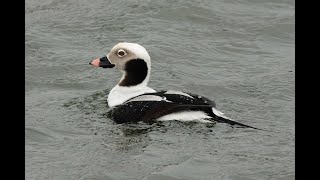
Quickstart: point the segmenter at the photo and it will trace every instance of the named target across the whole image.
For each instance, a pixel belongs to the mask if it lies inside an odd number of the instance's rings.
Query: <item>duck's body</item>
[[[171,120],[188,121],[213,122],[206,120],[211,118],[209,115],[214,107],[214,103],[208,99],[195,95],[191,95],[184,93],[176,91],[161,91],[159,92],[149,93],[145,93],[141,95],[131,98],[121,105],[116,107],[112,111],[112,115],[115,121],[119,123],[127,122],[129,118],[131,122],[135,122],[139,121],[150,122],[155,120],[162,121]]]
[[[94,60],[90,63],[96,67],[111,68],[115,67],[122,72],[122,76],[119,82],[110,92],[108,96],[108,104],[111,109],[110,115],[115,122],[119,123],[136,122],[140,121],[147,122],[172,120],[187,121],[196,121],[208,123],[215,122],[213,121],[227,123],[232,125],[236,124],[241,126],[255,128],[244,124],[233,121],[229,118],[225,117],[222,113],[215,108],[215,103],[212,101],[204,97],[179,91],[170,90],[157,92],[153,89],[147,86],[151,72],[151,62],[150,57],[145,48],[137,44],[131,43],[119,43],[113,47],[107,56],[99,59]]]

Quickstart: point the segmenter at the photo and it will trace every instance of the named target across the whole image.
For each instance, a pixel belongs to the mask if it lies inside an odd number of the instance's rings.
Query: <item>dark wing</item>
[[[118,123],[135,122],[141,121],[146,122],[152,122],[156,119],[160,117],[171,113],[188,110],[195,111],[201,110],[208,113],[212,113],[211,108],[211,106],[207,105],[199,105],[181,104],[173,103],[165,101],[130,101],[120,106],[112,108],[110,111],[110,114],[114,121]]]
[[[146,122],[146,120],[145,116],[147,116],[148,112],[153,111],[155,111],[155,109],[160,109],[168,105],[166,103],[159,101],[131,101],[115,107],[110,110],[111,114],[111,116],[115,122],[120,123],[133,122],[137,122],[143,120]]]

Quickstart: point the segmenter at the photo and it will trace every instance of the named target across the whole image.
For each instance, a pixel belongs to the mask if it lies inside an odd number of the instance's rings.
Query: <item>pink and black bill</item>
[[[113,68],[115,65],[110,62],[106,56],[105,56],[101,58],[98,58],[90,62],[89,64],[94,66],[96,67],[109,68]]]

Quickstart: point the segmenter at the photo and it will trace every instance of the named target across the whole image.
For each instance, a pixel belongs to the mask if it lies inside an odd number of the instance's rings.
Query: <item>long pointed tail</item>
[[[222,112],[219,111],[214,108],[212,108],[212,115],[214,118],[214,120],[220,123],[224,123],[232,125],[238,125],[244,127],[260,130],[264,130],[262,129],[251,126],[241,123],[234,121],[229,118],[224,116]]]
[[[224,123],[232,125],[238,125],[244,127],[255,129],[260,130],[264,130],[262,129],[261,129],[251,126],[241,123],[235,121],[222,117],[217,116],[215,119],[215,121],[222,123]]]

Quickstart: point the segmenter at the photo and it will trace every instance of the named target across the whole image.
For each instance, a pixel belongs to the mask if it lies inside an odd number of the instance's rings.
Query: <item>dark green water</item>
[[[295,1],[221,0],[178,1],[98,0],[94,1],[82,0],[25,0],[25,76],[26,94],[25,131],[25,169],[26,179],[127,179],[160,180],[197,179],[202,180],[215,179],[238,180],[274,179],[287,180],[295,179],[295,55]],[[149,86],[157,90],[170,89],[186,91],[202,95],[214,100],[220,110],[230,117],[244,123],[272,131],[267,132],[231,127],[224,124],[218,124],[209,127],[203,124],[189,124],[174,122],[150,125],[143,124],[129,125],[117,125],[106,117],[107,107],[106,100],[108,92],[119,80],[121,74],[114,69],[95,69],[88,65],[91,60],[107,53],[113,45],[122,41],[139,43],[147,49],[151,57],[153,69]]]

